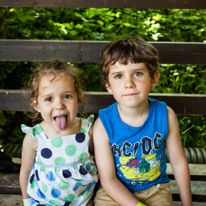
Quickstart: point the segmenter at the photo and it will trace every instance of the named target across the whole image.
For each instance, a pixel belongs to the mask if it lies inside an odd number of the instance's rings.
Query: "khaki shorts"
[[[163,184],[159,184],[152,187],[146,190],[135,192],[133,192],[134,196],[136,196],[138,199],[139,200],[148,206],[173,206],[172,193],[171,195],[170,188],[170,183],[167,183]],[[120,205],[107,195],[105,191],[102,188],[98,190],[95,196],[95,206],[120,206]]]

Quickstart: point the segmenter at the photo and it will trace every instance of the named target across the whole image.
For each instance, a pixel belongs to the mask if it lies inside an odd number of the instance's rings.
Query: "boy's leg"
[[[143,191],[138,192],[134,192],[134,195],[145,204],[149,206],[158,206],[162,205],[167,206],[173,206],[172,193],[171,195],[170,188],[170,183],[166,183],[164,184],[159,184],[148,189]]]
[[[98,206],[119,206],[119,204],[117,203],[108,195],[107,194],[103,189],[102,187],[101,189],[99,189],[96,193],[94,201],[95,204],[93,205]]]

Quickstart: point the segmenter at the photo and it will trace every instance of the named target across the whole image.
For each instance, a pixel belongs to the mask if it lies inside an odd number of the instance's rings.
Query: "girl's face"
[[[117,101],[118,101],[120,105],[123,105],[127,107],[137,107],[144,104],[147,101],[148,95],[151,89],[153,89],[156,85],[159,79],[159,73],[157,72],[152,80],[150,76],[149,72],[144,63],[134,63],[128,62],[128,64],[127,65],[123,65],[118,62],[115,63],[115,64],[110,67],[110,69],[108,77],[109,85],[106,85],[108,92],[113,95],[116,100]]]
[[[43,119],[47,127],[58,132],[61,131],[66,131],[70,129],[75,124],[76,116],[78,111],[78,107],[80,103],[79,100],[82,97],[78,97],[74,84],[74,80],[71,76],[64,74],[57,74],[55,77],[53,74],[49,74],[42,77],[39,86],[39,95],[37,99],[33,104],[35,109],[40,112]]]

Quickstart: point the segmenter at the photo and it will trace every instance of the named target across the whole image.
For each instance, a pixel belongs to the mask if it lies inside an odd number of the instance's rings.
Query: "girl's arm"
[[[24,139],[22,149],[21,165],[20,174],[20,178],[19,178],[22,195],[23,199],[26,199],[30,197],[27,194],[27,186],[30,173],[33,165],[36,152],[37,144],[38,144],[37,141],[33,140],[30,133],[31,132],[27,133]]]
[[[171,108],[168,107],[168,125],[169,129],[168,136],[166,140],[166,144],[169,158],[170,160],[171,166],[173,170],[174,176],[176,180],[181,199],[182,206],[192,206],[191,188],[190,183],[190,175],[189,168],[184,152],[182,145],[180,136],[179,131],[178,121],[176,116],[174,112]]]
[[[124,205],[131,206],[136,206],[139,201],[118,179],[116,175],[114,161],[113,156],[110,145],[109,139],[100,119],[98,118],[95,123],[94,126],[93,134],[94,138],[94,142],[95,158],[101,183],[104,189],[109,196],[121,205],[126,206]]]

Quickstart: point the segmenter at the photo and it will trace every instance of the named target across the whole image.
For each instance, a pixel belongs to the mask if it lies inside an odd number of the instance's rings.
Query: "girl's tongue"
[[[55,117],[55,120],[57,125],[60,130],[61,130],[65,129],[67,120],[67,116],[65,115],[61,115],[63,116],[59,116]]]

